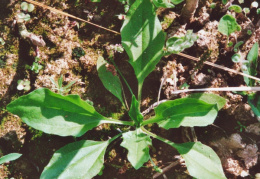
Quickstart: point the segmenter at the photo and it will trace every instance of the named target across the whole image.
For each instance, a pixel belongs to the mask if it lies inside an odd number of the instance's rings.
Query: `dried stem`
[[[93,23],[89,21],[82,19],[72,15],[56,9],[45,5],[41,3],[30,0],[24,0],[30,3],[41,7],[45,9],[49,9],[50,11],[54,12],[70,17],[84,22],[92,25],[105,30],[112,32],[116,34],[120,34],[120,33],[115,31],[101,26]]]
[[[215,64],[207,61],[203,62],[203,63],[213,67],[217,68],[233,73],[241,75],[255,80],[260,81],[260,79],[256,77],[240,72],[237,71],[226,67],[224,67],[220,65]],[[200,59],[186,54],[180,53],[179,53],[176,55],[182,56],[195,61],[199,61]]]
[[[210,88],[194,89],[189,89],[179,90],[171,92],[171,95],[173,95],[186,92],[199,92],[214,91],[260,91],[260,87],[223,87],[221,88]]]

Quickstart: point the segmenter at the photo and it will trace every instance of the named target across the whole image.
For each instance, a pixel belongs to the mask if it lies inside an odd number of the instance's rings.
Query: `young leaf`
[[[120,80],[118,76],[107,70],[106,65],[107,64],[108,64],[104,59],[104,58],[100,56],[98,59],[97,64],[98,75],[103,84],[105,88],[109,91],[120,100],[120,101],[123,105],[124,103],[122,95],[122,88]]]
[[[65,146],[55,152],[49,163],[44,169],[41,175],[40,179],[63,178],[79,178],[90,179],[98,174],[103,166],[104,161],[104,157],[106,149],[110,141],[99,141],[83,140],[76,142],[72,143]]]
[[[231,58],[234,63],[239,63],[241,60],[241,55],[239,53],[235,53],[237,54],[234,54]]]
[[[247,56],[247,58],[248,62],[246,66],[247,66],[246,70],[243,70],[242,68],[243,73],[248,74],[254,76],[257,74],[257,64],[258,54],[259,44],[257,43],[255,43],[249,52]],[[247,78],[249,77],[244,77],[244,80],[248,87],[249,86],[254,86],[254,84],[255,80],[251,79]]]
[[[239,48],[244,42],[242,41],[240,41],[236,43],[234,47],[234,52],[238,52]]]
[[[237,13],[241,13],[242,12],[242,8],[238,5],[232,5],[227,9],[232,10]]]
[[[32,12],[34,9],[34,5],[32,4],[28,4],[28,12]]]
[[[26,2],[22,2],[21,4],[21,8],[23,11],[27,11],[28,9],[28,3]]]
[[[143,166],[143,164],[149,160],[149,145],[152,145],[150,137],[143,133],[140,128],[139,128],[134,131],[130,131],[123,134],[123,141],[120,145],[128,150],[128,153],[127,157],[130,162],[135,169],[138,169]]]
[[[109,119],[96,112],[93,106],[90,105],[86,102],[80,99],[79,95],[72,95],[64,96],[54,93],[48,89],[41,88],[36,90],[32,92],[27,95],[23,96],[12,102],[7,106],[7,110],[14,114],[18,115],[26,124],[34,128],[50,134],[54,134],[62,136],[68,136],[70,135],[78,137],[82,135],[87,131],[103,123],[117,123],[117,120]]]
[[[163,55],[163,50],[165,39],[165,35],[162,30],[160,22],[156,15],[153,5],[149,0],[136,0],[132,5],[129,10],[126,16],[125,20],[121,29],[122,40],[122,44],[126,51],[129,57],[129,61],[133,68],[138,81],[138,100],[139,100],[143,82],[146,77],[153,71],[156,65],[164,54]]]
[[[218,95],[210,93],[193,93],[188,96],[188,98],[193,98],[201,100],[209,104],[216,104],[217,110],[220,110],[226,103],[226,99],[225,99],[222,97]]]
[[[22,154],[16,153],[11,153],[9,154],[8,154],[0,158],[0,165],[7,162],[15,160],[22,156]]]
[[[188,170],[190,175],[197,178],[203,178],[207,179],[209,178],[220,179],[224,179],[226,178],[223,171],[220,159],[219,158],[215,152],[209,147],[199,142],[188,142],[190,143],[174,144],[170,145],[178,150],[178,151],[184,159]]]
[[[131,106],[129,111],[129,115],[131,119],[135,122],[138,127],[139,127],[140,123],[143,121],[143,117],[139,109],[139,103],[136,99],[134,95],[133,94],[132,99]]]
[[[182,51],[187,48],[191,47],[198,38],[199,37],[195,34],[194,34],[192,30],[188,30],[185,36],[181,37],[172,37],[167,40],[166,45],[168,52],[176,54]]]
[[[213,123],[216,117],[218,112],[217,105],[215,104],[211,104],[207,103],[202,100],[191,98],[181,98],[183,99],[178,99],[171,101],[167,101],[161,104],[156,108],[155,109],[155,114],[156,114],[154,118],[150,119],[151,122],[156,122],[158,123],[160,127],[162,127],[166,129],[173,128],[177,128],[181,126],[187,126],[191,127],[198,126],[206,126]],[[145,121],[144,120],[143,126],[144,125],[150,121],[149,120]]]
[[[232,33],[236,31],[240,31],[241,29],[240,25],[237,24],[239,23],[237,23],[235,18],[231,15],[225,15],[220,19],[218,27],[218,31],[222,33],[224,35],[228,36]]]

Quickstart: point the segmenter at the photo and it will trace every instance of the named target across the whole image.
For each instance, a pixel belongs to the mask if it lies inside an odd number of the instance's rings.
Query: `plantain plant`
[[[119,134],[106,141],[81,140],[67,145],[56,151],[48,164],[44,169],[41,175],[41,179],[58,178],[91,178],[99,174],[103,167],[104,163],[104,157],[107,147],[116,139],[121,137],[123,139],[121,145],[128,150],[127,158],[135,169],[139,169],[150,159],[149,148],[152,144],[152,138],[165,142],[177,150],[184,159],[190,175],[197,178],[225,178],[220,159],[211,148],[199,142],[175,143],[165,139],[149,131],[145,127],[146,125],[156,123],[164,129],[175,128],[182,126],[206,126],[213,123],[219,111],[225,104],[225,99],[213,94],[194,94],[184,98],[164,102],[155,108],[155,115],[145,121],[140,111],[140,106],[143,83],[146,77],[155,69],[156,65],[163,56],[173,52],[177,53],[184,49],[185,43],[189,47],[193,44],[196,39],[194,35],[189,32],[187,38],[170,38],[165,47],[166,36],[162,30],[160,22],[156,15],[154,4],[149,0],[127,0],[130,8],[126,16],[121,29],[122,44],[129,57],[129,62],[133,68],[138,82],[138,95],[134,95],[131,88],[114,63],[115,70],[108,69],[110,64],[101,57],[98,60],[97,68],[99,76],[106,89],[110,91],[124,106],[127,106],[123,93],[122,87],[122,83],[125,83],[132,95],[131,104],[128,111],[129,120],[125,121],[108,118],[98,113],[93,106],[84,101],[77,95],[69,95],[65,96],[54,93],[48,89],[42,88],[36,90],[10,103],[7,107],[8,111],[19,116],[28,125],[49,134],[79,137],[100,124],[107,123],[117,124],[131,126],[131,130]],[[181,43],[181,49],[177,46]],[[173,50],[176,46],[177,50]]]

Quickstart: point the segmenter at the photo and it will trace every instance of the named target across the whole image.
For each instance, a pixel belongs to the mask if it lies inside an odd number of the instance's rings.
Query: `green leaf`
[[[91,0],[91,2],[101,2],[101,0]]]
[[[222,2],[224,5],[227,4],[228,0],[222,0]]]
[[[23,19],[25,21],[29,21],[30,19],[30,15],[28,14],[20,13],[17,15],[19,19]]]
[[[260,117],[260,95],[257,93],[256,92],[253,96],[249,96],[248,98],[248,102],[252,110],[257,117]]]
[[[90,105],[86,102],[80,99],[79,95],[72,95],[64,96],[54,93],[48,89],[42,88],[34,91],[12,102],[7,106],[7,110],[14,114],[19,116],[26,124],[34,128],[50,134],[54,134],[62,136],[68,136],[70,135],[78,137],[82,135],[87,131],[103,123],[117,123],[117,120],[109,119],[103,116],[96,111],[93,106]]]
[[[241,29],[240,25],[238,25],[237,21],[236,23],[236,19],[233,16],[229,15],[224,15],[220,20],[218,27],[218,31],[222,33],[224,35],[228,36],[232,33],[236,31],[240,31]]]
[[[15,160],[22,156],[22,154],[16,153],[11,153],[9,154],[8,154],[0,158],[0,165],[7,162]]]
[[[34,9],[34,5],[32,4],[28,4],[28,12],[32,12]]]
[[[190,143],[176,144],[175,144],[170,145],[178,150],[178,151],[184,159],[188,170],[190,175],[197,178],[204,179],[214,178],[215,179],[224,179],[226,178],[223,171],[220,159],[219,158],[215,152],[209,147],[199,142],[188,142]]]
[[[241,55],[237,53],[235,54],[231,57],[231,58],[234,63],[238,63],[242,61],[241,59]]]
[[[163,55],[163,50],[165,39],[165,35],[162,30],[160,22],[156,15],[156,13],[152,3],[148,0],[136,0],[132,5],[127,13],[126,18],[121,29],[122,40],[122,44],[126,51],[129,57],[129,61],[133,68],[138,81],[138,100],[139,100],[142,87],[144,80],[154,69],[156,65],[164,54]]]
[[[169,0],[153,0],[154,5],[157,7],[170,8],[174,8],[175,7],[174,4],[170,3]]]
[[[242,41],[240,41],[236,43],[234,47],[234,52],[238,52],[239,48],[239,46],[240,46],[245,42]]]
[[[26,2],[22,2],[21,4],[21,8],[22,10],[27,11],[28,9],[28,3]]]
[[[185,36],[181,37],[172,37],[167,40],[166,44],[167,50],[168,52],[176,54],[179,53],[185,49],[191,47],[198,38],[199,37],[195,34],[194,34],[192,30],[188,30]]]
[[[149,160],[149,145],[152,145],[150,137],[143,133],[140,128],[139,128],[134,131],[130,131],[123,134],[123,141],[120,145],[128,150],[128,153],[127,157],[130,162],[135,169],[138,169],[143,166],[143,164]]]
[[[156,121],[159,125],[159,126],[164,128],[166,129],[173,128],[177,128],[181,126],[187,126],[191,127],[198,126],[206,126],[213,123],[216,117],[218,112],[217,105],[215,104],[210,104],[198,99],[192,98],[181,98],[183,99],[178,99],[171,101],[167,101],[161,104],[156,108],[155,109],[155,117],[150,120],[152,121]]]
[[[259,44],[257,43],[255,43],[249,52],[247,56],[248,63],[246,65],[247,68],[245,69],[242,68],[243,73],[248,74],[254,76],[258,75],[257,74],[257,67],[258,63],[257,62],[258,58],[258,54]],[[251,79],[247,78],[249,77],[244,77],[244,80],[248,87],[249,86],[254,86],[255,80]]]
[[[106,149],[109,144],[109,141],[99,141],[83,140],[76,142],[72,143],[65,146],[55,152],[49,163],[44,169],[42,173],[40,178],[43,179],[60,178],[58,179],[65,178],[79,178],[90,179],[98,174],[101,170],[103,166],[104,161],[104,157]]]
[[[237,13],[241,13],[242,12],[242,8],[238,5],[231,5],[228,9],[232,11],[232,10]]]
[[[139,107],[139,103],[136,99],[136,98],[133,94],[132,99],[131,106],[129,111],[129,115],[131,119],[135,122],[135,124],[139,127],[141,122],[143,121],[143,117],[140,111]]]
[[[217,110],[220,110],[226,103],[226,99],[218,95],[210,93],[193,93],[188,96],[188,98],[193,98],[201,100],[209,104],[216,104]]]
[[[98,59],[97,64],[98,75],[103,84],[105,88],[109,91],[120,100],[120,101],[123,105],[124,103],[122,95],[122,88],[120,80],[118,76],[113,74],[111,73],[113,72],[108,71],[106,67],[106,64],[108,64],[104,59],[104,58],[100,56]]]

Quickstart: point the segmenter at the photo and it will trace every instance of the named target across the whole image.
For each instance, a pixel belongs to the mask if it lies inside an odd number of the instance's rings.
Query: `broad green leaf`
[[[257,117],[260,117],[260,95],[257,93],[256,93],[252,96],[248,97],[248,102],[252,110]]]
[[[157,7],[172,8],[174,8],[175,7],[173,3],[172,5],[171,1],[170,3],[169,0],[153,0],[154,5]]]
[[[235,18],[231,15],[225,15],[220,19],[218,27],[218,31],[222,33],[224,35],[228,36],[232,33],[236,31],[240,31],[241,29],[240,25],[237,23]]]
[[[232,10],[237,13],[241,13],[242,12],[242,8],[238,5],[232,5],[227,9]]]
[[[126,16],[126,18],[121,29],[122,44],[126,51],[129,57],[129,61],[133,68],[138,81],[138,96],[140,96],[142,85],[145,79],[154,69],[156,65],[164,54],[163,55],[163,50],[165,39],[165,35],[162,30],[160,22],[156,15],[156,13],[152,3],[148,0],[136,0],[131,6]]]
[[[220,159],[219,158],[215,152],[209,147],[199,142],[188,142],[190,143],[176,144],[175,144],[170,145],[178,150],[178,151],[184,159],[188,170],[190,175],[196,178],[203,179],[224,179],[226,178],[223,171]]]
[[[257,63],[258,57],[259,44],[257,43],[255,43],[249,52],[247,56],[248,63],[246,65],[247,68],[244,69],[242,68],[243,73],[248,74],[253,76],[257,75],[257,69],[258,61]],[[244,77],[244,80],[248,87],[249,86],[254,86],[255,80],[251,79],[247,78],[249,77]]]
[[[104,161],[104,157],[106,149],[109,144],[109,141],[99,141],[84,140],[72,143],[71,143],[63,147],[55,152],[48,165],[44,169],[41,175],[40,179],[50,179],[54,178],[59,179],[67,179],[76,178],[80,179],[82,178],[86,179],[90,179],[95,176],[99,173],[103,166]]]
[[[173,128],[177,128],[181,126],[187,126],[191,127],[198,126],[206,126],[213,123],[216,117],[218,112],[217,105],[215,104],[210,104],[198,99],[192,98],[181,98],[183,99],[178,99],[171,101],[167,101],[161,104],[156,108],[155,109],[155,117],[151,120],[155,121],[160,125],[158,126],[162,127],[166,129]]]
[[[226,99],[218,95],[210,93],[193,93],[188,96],[188,98],[193,98],[201,100],[209,104],[216,104],[217,110],[220,110],[226,103]]]
[[[98,75],[103,84],[105,88],[109,91],[120,100],[120,101],[123,105],[124,103],[122,95],[122,86],[120,80],[118,76],[114,74],[110,71],[107,70],[106,65],[108,64],[104,59],[104,58],[100,56],[98,59],[97,63],[97,67]]]
[[[129,161],[135,169],[138,169],[143,166],[143,164],[149,160],[149,145],[152,145],[150,137],[143,133],[140,128],[139,128],[134,131],[130,131],[123,134],[123,141],[120,145],[128,150],[128,154],[127,157]]]
[[[16,153],[11,153],[9,154],[8,154],[0,158],[0,165],[7,162],[15,160],[22,156],[22,154]]]
[[[117,120],[109,119],[96,112],[93,106],[90,105],[86,102],[80,99],[79,95],[72,95],[64,96],[54,93],[48,89],[42,88],[36,90],[32,92],[27,95],[23,96],[12,102],[7,106],[7,110],[14,114],[19,116],[26,124],[34,128],[50,134],[54,134],[62,136],[68,136],[70,135],[78,137],[82,135],[87,131],[103,123],[117,123]]]
[[[176,54],[182,51],[187,48],[191,47],[198,38],[199,37],[195,34],[194,34],[192,30],[188,30],[185,36],[181,37],[172,37],[167,40],[166,44],[167,50],[168,52]]]
[[[139,109],[139,102],[137,101],[135,96],[133,94],[132,98],[131,105],[129,112],[129,115],[131,119],[132,119],[135,123],[139,128],[140,123],[143,121],[143,117]]]

